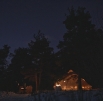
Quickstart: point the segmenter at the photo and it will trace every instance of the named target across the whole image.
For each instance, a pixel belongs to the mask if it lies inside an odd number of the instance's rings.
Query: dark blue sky
[[[19,47],[27,47],[27,45],[33,38],[34,33],[37,34],[39,29],[41,32],[45,34],[46,38],[47,36],[50,42],[51,40],[51,42],[50,46],[54,47],[56,51],[56,47],[60,39],[61,41],[62,39],[62,37],[66,31],[64,24],[63,26],[63,22],[65,19],[65,13],[69,12],[67,11],[68,7],[74,6],[76,9],[78,6],[85,7],[87,11],[89,11],[92,17],[92,21],[98,26],[100,27],[103,23],[102,19],[103,15],[103,0],[0,0],[0,47],[1,49],[4,44],[8,44],[11,48],[11,52],[13,52],[13,50]]]

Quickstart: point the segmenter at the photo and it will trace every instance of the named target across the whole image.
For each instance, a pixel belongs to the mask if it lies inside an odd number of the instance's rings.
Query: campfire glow
[[[60,84],[56,83],[57,88],[58,86],[62,86]]]

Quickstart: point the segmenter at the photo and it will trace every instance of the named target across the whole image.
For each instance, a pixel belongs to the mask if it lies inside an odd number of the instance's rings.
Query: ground
[[[8,93],[4,91],[2,92],[0,92],[0,101],[80,101],[80,98],[82,98],[82,101],[103,101],[103,90],[92,90],[90,91],[82,91],[82,93],[79,91],[52,91],[44,92],[32,95],[32,96],[29,94],[17,94],[12,92],[8,92]]]

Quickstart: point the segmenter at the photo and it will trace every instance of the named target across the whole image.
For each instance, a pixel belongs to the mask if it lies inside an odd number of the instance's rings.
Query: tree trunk
[[[39,76],[39,82],[38,87],[40,91],[40,87],[41,79],[41,75],[42,73],[40,71]]]
[[[82,58],[80,53],[78,51],[78,57],[77,55],[78,63],[77,62],[78,70],[78,90],[82,90],[82,85],[81,82],[82,84],[81,79],[81,74],[82,62]]]
[[[78,74],[78,90],[82,90],[82,85],[81,78],[80,74]]]
[[[36,84],[36,94],[38,90],[38,80],[37,73],[35,74]]]

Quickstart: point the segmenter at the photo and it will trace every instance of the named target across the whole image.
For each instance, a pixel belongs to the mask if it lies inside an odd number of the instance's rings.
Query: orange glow
[[[77,86],[74,87],[77,88]]]
[[[58,86],[62,86],[61,85],[56,83],[57,88]]]
[[[20,89],[25,89],[23,87]]]
[[[83,86],[82,88],[84,88]]]

